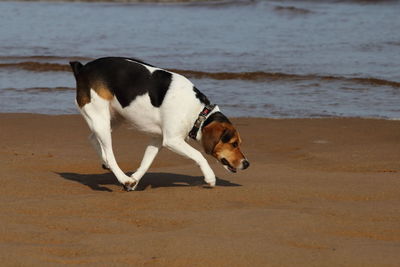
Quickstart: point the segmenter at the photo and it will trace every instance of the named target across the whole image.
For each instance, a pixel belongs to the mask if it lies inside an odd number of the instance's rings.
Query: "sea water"
[[[84,63],[96,58],[106,56],[122,56],[138,58],[151,64],[180,73],[186,76],[229,116],[286,118],[311,117],[355,117],[400,118],[400,1],[240,1],[184,2],[163,4],[157,3],[80,2],[0,2],[0,112],[24,112],[54,114],[68,114],[77,112],[74,105],[75,91],[75,81],[68,65],[69,60],[78,60]]]

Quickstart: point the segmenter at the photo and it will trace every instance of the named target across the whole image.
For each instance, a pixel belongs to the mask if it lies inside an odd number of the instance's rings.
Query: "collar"
[[[201,112],[200,112],[198,117],[194,124],[194,125],[189,133],[189,137],[195,140],[197,140],[197,138],[198,132],[201,127],[201,126],[207,118],[212,112],[216,106],[217,105],[205,105],[205,106]]]

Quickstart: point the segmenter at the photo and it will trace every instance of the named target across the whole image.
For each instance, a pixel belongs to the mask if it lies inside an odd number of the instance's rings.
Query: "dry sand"
[[[0,114],[0,261],[2,266],[38,266],[70,264],[113,266],[130,265],[193,266],[398,266],[400,260],[400,121],[356,119],[309,119],[279,120],[242,118],[233,120],[244,139],[243,148],[252,164],[248,170],[234,174],[228,173],[210,157],[209,161],[219,178],[216,189],[203,189],[201,171],[190,161],[165,150],[160,153],[150,171],[142,180],[137,192],[123,192],[112,174],[101,169],[97,156],[87,140],[88,128],[78,115],[54,116],[23,114]],[[133,171],[139,164],[148,138],[128,129],[121,128],[114,133],[114,146],[117,159],[124,172]]]

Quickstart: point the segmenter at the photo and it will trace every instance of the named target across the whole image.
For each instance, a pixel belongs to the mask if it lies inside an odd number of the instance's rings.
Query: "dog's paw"
[[[102,168],[105,170],[111,171],[111,170],[106,164],[102,164]]]
[[[138,183],[136,180],[132,180],[134,181],[129,181],[124,183],[123,186],[125,190],[129,192],[129,191],[133,191],[135,190]]]
[[[216,184],[216,180],[215,178],[213,179],[205,179],[206,185],[203,187],[210,188],[214,188]]]

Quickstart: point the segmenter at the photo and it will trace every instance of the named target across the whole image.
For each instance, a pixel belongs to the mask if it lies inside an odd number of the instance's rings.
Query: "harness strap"
[[[193,127],[189,133],[189,137],[195,140],[196,140],[197,134],[202,124],[206,119],[207,117],[215,107],[217,105],[206,105],[200,113],[196,121],[195,122]]]

